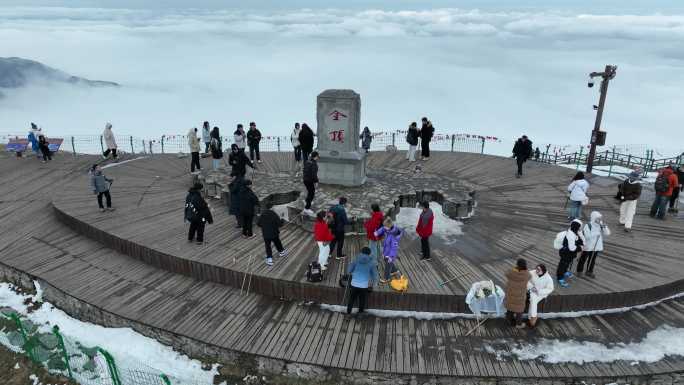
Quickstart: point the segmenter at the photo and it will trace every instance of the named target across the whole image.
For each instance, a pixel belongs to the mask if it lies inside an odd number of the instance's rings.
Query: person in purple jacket
[[[404,232],[393,223],[392,219],[388,217],[383,222],[383,226],[381,227],[374,233],[377,238],[384,237],[383,241],[383,254],[385,263],[384,274],[384,279],[379,280],[382,283],[387,283],[393,274],[398,274],[398,270],[395,264],[398,253],[400,240]]]

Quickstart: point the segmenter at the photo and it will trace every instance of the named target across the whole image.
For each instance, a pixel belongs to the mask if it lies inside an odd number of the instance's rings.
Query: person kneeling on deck
[[[358,297],[359,306],[358,314],[363,313],[365,309],[367,296],[370,289],[375,285],[378,274],[375,261],[372,261],[370,247],[362,247],[361,252],[353,263],[349,265],[348,272],[351,276],[350,292],[349,301],[347,305],[347,314],[351,314],[353,307]]]
[[[110,192],[110,187],[114,179],[108,178],[104,175],[100,166],[95,163],[91,168],[90,175],[91,173],[91,186],[93,190],[93,193],[97,195],[98,206],[99,206],[101,212],[107,211],[113,211]],[[103,195],[106,199],[106,210],[103,204]]]
[[[185,205],[185,218],[190,224],[188,236],[188,242],[192,242],[196,235],[196,243],[199,245],[203,244],[205,223],[213,224],[213,218],[208,205],[200,193],[204,186],[200,183],[196,183],[193,187],[189,189]]]
[[[527,289],[530,276],[527,270],[527,264],[525,260],[521,258],[517,260],[515,268],[506,274],[507,281],[505,293],[504,305],[507,310],[506,317],[511,326],[518,328],[524,328],[525,326],[521,321],[525,306]]]
[[[261,227],[266,251],[266,264],[272,266],[273,264],[271,243],[275,244],[275,246],[281,258],[287,256],[287,251],[283,246],[279,236],[280,232],[279,228],[284,224],[284,220],[278,216],[276,212],[272,210],[273,205],[270,201],[266,205],[266,209],[260,216],[257,223],[257,226]]]
[[[529,271],[530,278],[527,284],[527,287],[529,295],[529,309],[528,311],[529,319],[528,323],[530,328],[534,328],[536,325],[538,317],[538,304],[554,291],[553,278],[548,274],[546,266],[543,264],[539,264],[534,271]]]

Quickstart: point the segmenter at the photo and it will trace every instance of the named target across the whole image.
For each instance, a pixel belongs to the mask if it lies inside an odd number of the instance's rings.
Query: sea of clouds
[[[374,130],[404,129],[410,122],[429,115],[438,130],[497,136],[508,142],[525,132],[538,143],[586,143],[595,117],[592,105],[598,103],[598,86],[587,88],[587,74],[610,64],[618,64],[618,74],[610,87],[604,121],[609,144],[636,143],[682,151],[674,137],[681,139],[684,98],[684,11],[654,13],[651,9],[592,13],[590,9],[540,7],[438,8],[365,6],[356,2],[354,8],[257,8],[201,9],[166,8],[144,9],[49,7],[0,7],[1,55],[29,58],[85,78],[121,82],[119,89],[35,85],[20,90],[4,91],[6,98],[0,100],[0,132],[23,132],[29,121],[36,121],[46,129],[63,134],[99,134],[107,121],[111,121],[118,134],[153,136],[182,133],[206,120],[227,130],[239,122],[256,121],[263,132],[285,135],[295,120],[315,123],[315,96],[326,88],[352,88],[362,95],[362,123]]]

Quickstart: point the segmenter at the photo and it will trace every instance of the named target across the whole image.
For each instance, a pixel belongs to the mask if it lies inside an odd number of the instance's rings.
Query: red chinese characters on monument
[[[345,130],[341,129],[343,130],[338,130],[332,131],[329,133],[330,137],[330,140],[333,142],[340,142],[344,143],[344,132]]]
[[[347,115],[346,115],[342,113],[337,110],[333,110],[329,115],[332,119],[332,120],[337,121],[341,119],[342,118],[347,118]]]
[[[344,143],[344,137],[345,129],[336,129],[338,130],[333,130],[329,132],[330,140],[332,142],[337,142]],[[346,119],[347,115],[337,110],[333,110],[333,111],[327,115],[334,121],[338,121]]]

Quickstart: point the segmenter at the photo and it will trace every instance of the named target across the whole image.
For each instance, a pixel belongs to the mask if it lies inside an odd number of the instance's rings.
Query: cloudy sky
[[[181,133],[204,120],[232,129],[236,123],[255,120],[264,132],[286,134],[294,121],[315,121],[315,95],[327,88],[352,88],[362,95],[362,123],[375,130],[402,129],[422,116],[429,116],[439,131],[496,135],[508,141],[525,132],[539,143],[586,143],[595,117],[591,106],[598,101],[598,87],[587,88],[587,74],[610,64],[618,64],[618,74],[610,87],[604,122],[610,144],[643,144],[681,149],[684,115],[684,4],[680,1],[545,1],[542,7],[535,1],[336,1],[229,1],[37,0],[0,0],[0,56],[16,56],[32,59],[81,77],[119,82],[125,86],[117,90],[34,86],[8,93],[0,102],[0,132],[22,132],[28,121],[36,121],[51,132],[63,134],[98,134],[106,121],[112,121],[117,133],[144,136]]]

